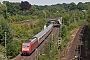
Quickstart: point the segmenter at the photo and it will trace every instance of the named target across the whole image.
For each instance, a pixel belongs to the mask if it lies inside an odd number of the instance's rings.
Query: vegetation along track
[[[83,36],[85,32],[85,27],[86,29],[87,22],[84,22],[84,23],[80,25],[78,30],[77,33],[76,33],[74,38],[67,49],[68,50],[66,54],[64,55],[66,56],[62,56],[64,57],[60,60],[86,60],[85,57],[85,53],[84,55],[85,49],[84,51],[85,46],[84,48],[85,42],[83,39]]]
[[[43,42],[37,49],[37,52],[39,53],[36,54],[36,50],[29,56],[21,56],[21,54],[20,54],[13,59],[11,60],[35,60],[36,59],[36,55],[38,56],[40,52],[44,50],[43,46],[44,48],[47,42],[48,43],[52,34],[57,38],[58,38],[58,34],[59,28],[55,27],[54,27],[52,31],[49,35]]]

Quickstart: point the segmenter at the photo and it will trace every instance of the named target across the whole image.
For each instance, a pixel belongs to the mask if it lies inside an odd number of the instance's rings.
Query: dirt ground
[[[71,39],[68,43],[67,46],[62,53],[62,57],[61,60],[88,60],[87,56],[88,58],[87,53],[86,42],[85,44],[86,41],[84,36],[86,31],[86,29],[87,25],[86,27],[87,22],[86,22],[82,24],[78,27],[78,28],[74,30],[72,36],[71,35]]]

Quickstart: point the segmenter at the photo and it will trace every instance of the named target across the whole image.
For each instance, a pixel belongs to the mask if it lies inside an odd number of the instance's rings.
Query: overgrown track
[[[12,60],[35,60],[36,59],[36,55],[38,55],[39,55],[40,52],[44,50],[44,45],[45,47],[46,43],[48,43],[52,34],[57,38],[58,38],[58,34],[59,28],[56,27],[55,26],[50,34],[43,42],[37,49],[37,52],[39,53],[36,54],[36,50],[29,56],[21,56],[21,54],[20,54]]]
[[[85,55],[82,53],[85,51],[84,48],[85,43],[84,45],[85,41],[83,40],[83,36],[85,32],[85,27],[86,29],[87,22],[84,22],[83,24],[79,26],[79,29],[76,34],[74,39],[73,39],[71,44],[70,45],[67,50],[67,54],[66,52],[64,57],[63,55],[63,58],[60,60],[86,60],[84,57]],[[83,56],[83,55],[84,55],[84,56]]]
[[[38,19],[36,20],[26,20],[18,22],[14,22],[14,24],[24,24],[27,23],[25,24],[35,23],[39,20]]]

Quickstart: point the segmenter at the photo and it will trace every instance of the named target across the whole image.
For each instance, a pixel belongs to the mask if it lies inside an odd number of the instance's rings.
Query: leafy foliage
[[[8,43],[8,56],[12,56],[13,57],[17,55],[20,50],[20,45],[22,43],[18,43],[21,41],[13,41],[12,40],[13,37],[13,40],[16,40],[27,39],[38,33],[42,28],[43,30],[43,26],[46,22],[44,18],[54,17],[58,17],[62,16],[63,20],[63,25],[62,27],[63,31],[62,29],[63,35],[62,33],[63,40],[62,45],[63,43],[63,49],[66,45],[69,37],[69,32],[78,26],[78,24],[82,23],[79,21],[81,21],[87,18],[87,9],[88,11],[88,15],[88,19],[87,19],[90,23],[89,19],[90,21],[90,8],[89,11],[88,8],[89,8],[90,4],[90,2],[86,2],[84,3],[80,2],[77,4],[76,4],[73,2],[69,3],[71,4],[62,3],[64,4],[48,5],[50,6],[46,5],[44,6],[32,5],[31,9],[30,6],[30,3],[29,6],[25,7],[23,4],[22,8],[19,7],[20,3],[5,1],[3,1],[3,4],[0,4],[0,18],[1,16],[0,21],[0,43],[4,44],[4,36],[5,38],[4,34],[6,34],[3,32],[7,32],[7,42],[11,42],[12,43]],[[25,20],[31,20],[33,19],[40,19],[34,24],[35,23],[25,24],[13,24],[13,22],[17,22]],[[53,56],[49,56],[50,54],[44,57],[50,57],[46,59],[50,60],[48,59],[51,57],[55,57]],[[48,47],[47,45],[46,50],[47,51],[49,52],[50,49],[48,49],[49,45]],[[25,9],[27,11],[19,10],[21,9]],[[19,47],[16,46],[15,44],[16,42]],[[15,50],[14,51],[14,47],[17,47]],[[9,23],[11,23],[11,27],[10,25]],[[45,59],[43,58],[42,58],[43,60]],[[5,18],[6,20],[3,19]],[[13,29],[13,34],[12,32]],[[29,10],[28,8],[29,8],[30,8]],[[51,59],[53,60],[53,58]],[[10,48],[11,47],[13,48]]]
[[[87,20],[90,24],[90,9],[89,7],[87,14],[88,12],[88,16]]]
[[[7,9],[5,5],[6,4],[0,4],[0,14],[3,14],[6,9],[7,11]]]
[[[63,32],[62,30],[63,35],[62,33],[62,38],[66,38],[64,37],[68,36],[68,27],[65,25],[63,25],[62,28]]]
[[[38,33],[43,27],[45,23],[45,21],[42,17],[42,19],[39,19],[36,23],[32,24],[31,23],[29,24],[12,24],[12,27],[14,31],[14,37],[19,38],[29,38]]]
[[[6,32],[7,42],[8,43],[12,41],[13,35],[12,30],[9,23],[8,24],[7,20],[5,20],[2,16],[0,19],[0,43],[4,45],[5,36],[5,32]]]
[[[29,10],[31,8],[31,4],[28,3],[30,2],[24,1],[25,2],[22,1],[20,5],[22,11],[23,10]]]
[[[22,41],[18,40],[13,40],[12,42],[7,44],[7,56],[10,58],[14,57],[18,54],[19,54],[21,47],[21,45]]]

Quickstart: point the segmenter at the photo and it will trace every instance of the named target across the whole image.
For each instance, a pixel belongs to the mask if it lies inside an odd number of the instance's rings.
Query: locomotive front
[[[22,45],[22,55],[26,55],[30,54],[31,48],[30,42],[23,42]]]

